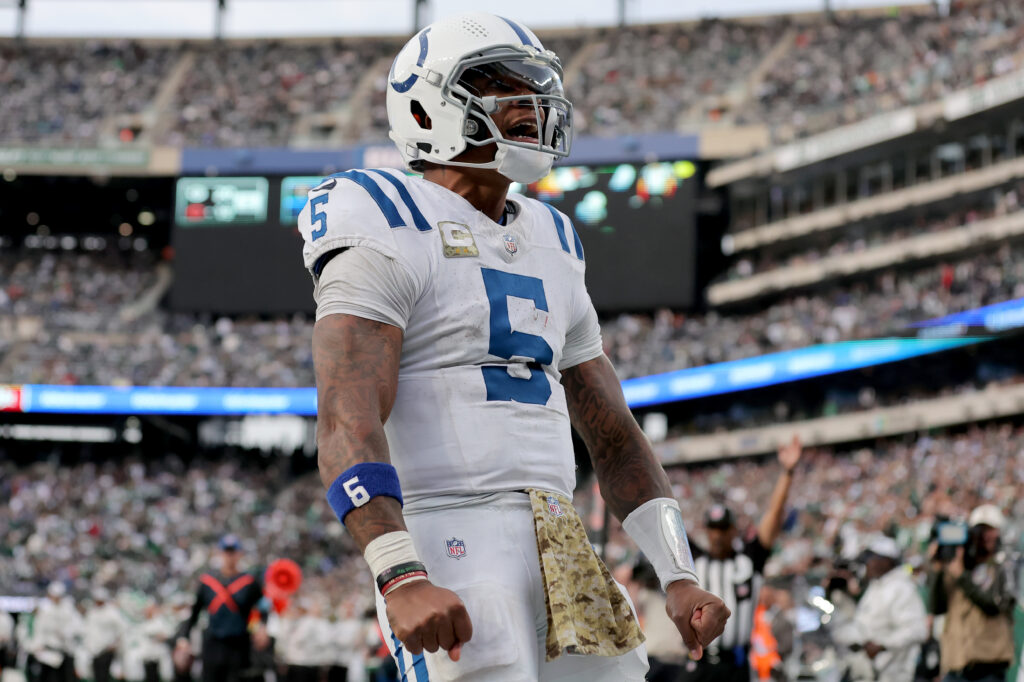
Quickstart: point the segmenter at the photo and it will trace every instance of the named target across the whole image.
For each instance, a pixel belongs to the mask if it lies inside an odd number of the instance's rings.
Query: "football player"
[[[584,283],[585,252],[569,218],[546,204],[509,192],[511,182],[531,183],[545,176],[572,144],[572,106],[563,94],[561,62],[525,26],[506,18],[475,12],[438,21],[416,34],[397,55],[387,79],[389,133],[415,177],[389,169],[354,170],[333,175],[312,190],[299,222],[305,241],[304,262],[314,278],[317,309],[313,346],[318,392],[318,460],[329,502],[362,551],[377,581],[379,619],[402,675],[411,680],[643,680],[647,665],[641,634],[609,643],[607,631],[636,624],[632,611],[587,542],[580,523],[558,525],[570,515],[575,476],[570,423],[585,440],[607,504],[655,567],[667,595],[667,610],[694,656],[721,633],[729,613],[721,600],[699,588],[681,518],[667,478],[624,401],[619,381],[604,354],[597,317]],[[586,609],[600,601],[624,605],[625,619]],[[581,561],[551,561],[570,546]]]

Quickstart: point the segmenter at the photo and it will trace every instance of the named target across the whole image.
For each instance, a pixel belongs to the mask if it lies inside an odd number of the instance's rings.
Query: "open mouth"
[[[539,140],[538,135],[538,128],[535,120],[529,119],[519,122],[509,127],[505,133],[505,138],[512,141],[517,141],[537,144]]]

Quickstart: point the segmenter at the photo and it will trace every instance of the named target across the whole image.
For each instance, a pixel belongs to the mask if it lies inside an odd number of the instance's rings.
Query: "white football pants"
[[[563,655],[551,662],[544,661],[547,626],[545,599],[530,500],[526,493],[502,493],[457,506],[406,514],[405,521],[432,583],[455,591],[465,604],[473,626],[472,640],[463,646],[459,662],[452,662],[443,650],[412,656],[393,635],[387,621],[384,600],[377,592],[378,618],[387,644],[396,660],[403,682],[643,682],[648,664],[644,645],[617,657]]]

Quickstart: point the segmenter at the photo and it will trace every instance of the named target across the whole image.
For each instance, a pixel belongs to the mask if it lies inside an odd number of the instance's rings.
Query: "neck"
[[[510,182],[496,171],[489,169],[482,169],[437,165],[431,165],[424,171],[424,179],[439,185],[461,196],[477,209],[495,222],[500,222],[505,210],[505,204]]]

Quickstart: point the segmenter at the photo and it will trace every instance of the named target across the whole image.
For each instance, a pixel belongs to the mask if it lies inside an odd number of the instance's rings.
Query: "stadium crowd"
[[[983,0],[950,2],[949,16],[913,9],[885,15],[857,14],[772,19],[768,21],[718,20],[562,33],[545,38],[567,67],[566,86],[580,113],[576,132],[601,136],[662,131],[708,123],[766,124],[778,143],[900,107],[935,100],[950,92],[1021,68],[1020,45],[1024,33],[1024,9],[1015,0]],[[0,140],[6,144],[103,145],[132,142],[136,135],[113,123],[119,114],[145,114],[151,122],[141,140],[187,146],[286,146],[298,133],[298,120],[307,113],[342,113],[350,123],[340,136],[346,143],[386,140],[383,71],[363,101],[349,101],[364,73],[398,50],[399,40],[323,40],[183,43],[91,42],[77,44],[8,42],[0,46],[0,76],[7,114],[0,125]],[[170,83],[171,93],[157,93],[160,83]],[[181,66],[180,78],[167,78]]]
[[[4,116],[0,118],[0,139],[5,143],[62,146],[94,146],[112,132],[103,130],[104,120],[116,114],[138,114],[150,106],[161,84],[181,54],[181,49],[133,42],[68,41],[64,42],[33,43],[0,42],[0,87],[4,94]]]
[[[728,314],[714,311],[692,316],[677,311],[663,310],[653,315],[623,314],[602,324],[606,350],[622,378],[626,378],[754,356],[765,353],[855,338],[875,338],[898,332],[912,323],[1024,295],[1024,246],[1004,244],[994,252],[959,257],[948,262],[928,263],[906,268],[891,268],[852,284],[835,284],[807,294],[794,294],[751,313]]]
[[[343,106],[368,66],[397,51],[399,45],[396,41],[372,40],[352,44],[339,41],[304,43],[255,43],[228,47],[208,45],[195,48],[195,68],[188,71],[173,105],[174,120],[163,140],[167,144],[212,147],[253,147],[283,145],[289,140],[297,120],[303,114],[328,112]]]
[[[267,320],[170,313],[157,307],[137,316],[122,315],[153,282],[153,257],[136,253],[127,262],[117,253],[61,253],[26,250],[0,256],[0,329],[8,330],[6,346],[0,346],[0,363],[8,382],[95,385],[148,385],[288,387],[313,385],[310,320],[301,314]],[[624,314],[602,321],[605,349],[623,379],[841,340],[879,337],[898,332],[912,323],[1013,298],[1024,297],[1024,245],[1005,243],[993,251],[960,255],[947,261],[887,269],[855,282],[829,285],[810,293],[794,293],[749,312],[713,311],[691,314],[666,309],[651,314]]]
[[[67,609],[62,646],[83,665],[91,637],[77,616],[98,601],[113,599],[125,628],[116,643],[126,679],[147,660],[158,660],[163,679],[169,679],[171,660],[167,642],[187,613],[198,574],[209,566],[219,532],[236,531],[251,568],[259,570],[274,558],[289,557],[301,563],[305,580],[288,610],[267,625],[277,637],[276,659],[304,666],[367,665],[368,650],[380,648],[371,619],[352,625],[372,603],[372,583],[354,546],[325,504],[316,474],[289,475],[285,457],[264,458],[247,451],[213,461],[196,458],[186,464],[173,454],[156,459],[109,460],[58,466],[55,459],[19,465],[0,457],[0,494],[10,502],[0,509],[0,582],[7,596],[50,594]],[[1011,423],[995,423],[962,431],[883,440],[869,446],[825,448],[805,453],[790,500],[792,507],[785,532],[766,570],[766,577],[802,576],[821,581],[834,561],[854,560],[873,537],[882,532],[896,539],[908,564],[920,566],[927,554],[934,523],[941,517],[962,518],[982,502],[999,506],[1009,520],[1003,531],[1004,546],[1016,552],[1024,530],[1024,427]],[[753,527],[770,496],[779,463],[749,459],[668,471],[691,533],[700,540],[701,511],[721,502],[733,509],[741,529]],[[611,567],[634,565],[637,551],[613,520],[604,550]],[[591,480],[580,481],[575,503],[597,538],[601,516]],[[31,653],[37,645],[23,615],[18,633],[21,650]],[[341,650],[346,661],[327,660]]]
[[[800,26],[792,49],[769,72],[756,91],[757,106],[741,110],[737,120],[748,123],[769,123],[778,142],[833,128],[891,110],[941,99],[944,95],[1020,68],[1022,55],[1019,48],[1024,31],[1024,7],[1012,0],[951,3],[950,16],[940,17],[901,13],[891,16],[814,23]]]

